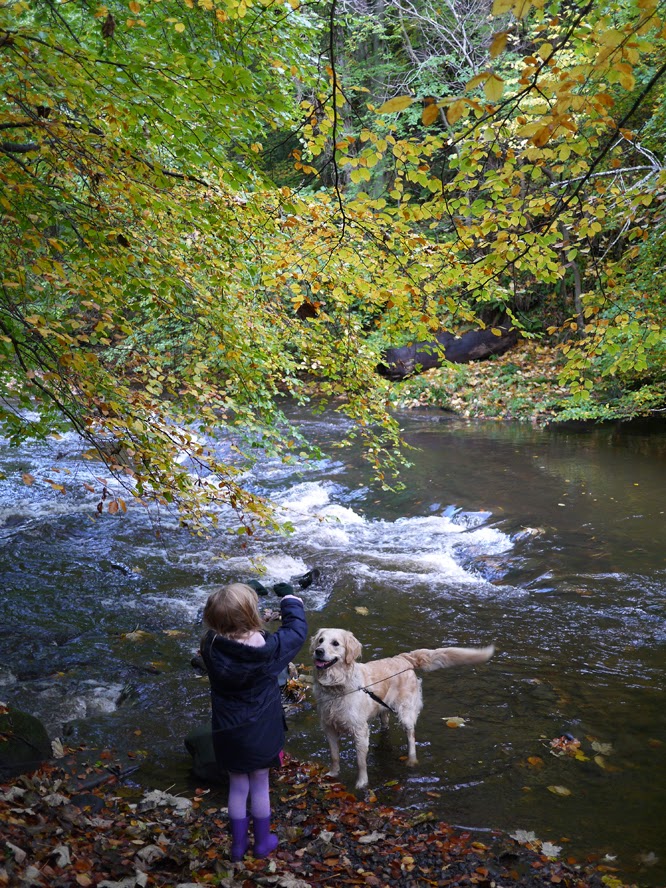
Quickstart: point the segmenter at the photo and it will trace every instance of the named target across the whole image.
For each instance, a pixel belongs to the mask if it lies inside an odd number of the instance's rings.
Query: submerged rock
[[[51,742],[44,726],[36,717],[0,703],[0,735],[4,738],[4,742],[0,743],[0,780],[6,780],[18,775],[35,769],[52,756]]]

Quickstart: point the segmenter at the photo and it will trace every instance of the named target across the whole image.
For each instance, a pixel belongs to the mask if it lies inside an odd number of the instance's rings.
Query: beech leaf
[[[486,98],[491,102],[498,102],[503,93],[505,85],[505,81],[493,72],[487,79],[483,87]]]
[[[446,722],[446,726],[450,728],[456,728],[465,727],[466,723],[465,719],[460,717],[445,717],[442,719]]]
[[[120,637],[127,641],[135,642],[140,641],[150,637],[150,633],[140,629],[136,629],[132,631],[124,634]]]
[[[505,50],[507,44],[509,33],[508,31],[501,31],[494,35],[489,48],[489,54],[491,58],[495,58]]]
[[[377,109],[377,114],[386,114],[398,112],[403,110],[410,106],[414,101],[413,97],[406,95],[396,97],[385,102]]]
[[[427,126],[431,124],[439,118],[440,111],[439,106],[435,103],[426,106],[423,111],[421,120],[422,120],[423,125]]]
[[[368,844],[375,843],[382,840],[386,838],[386,834],[381,832],[373,831],[373,832],[363,836],[360,836],[358,840],[360,844]]]
[[[546,788],[551,792],[556,795],[563,796],[570,796],[572,791],[563,786],[559,785],[551,785]]]

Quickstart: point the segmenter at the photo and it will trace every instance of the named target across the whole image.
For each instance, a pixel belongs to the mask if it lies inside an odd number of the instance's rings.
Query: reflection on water
[[[405,435],[418,450],[401,492],[389,493],[368,487],[358,462],[325,459],[296,466],[270,461],[258,464],[247,479],[259,491],[271,494],[295,529],[292,536],[252,539],[244,549],[236,535],[219,532],[212,540],[190,539],[171,518],[162,520],[158,539],[142,510],[97,518],[94,497],[81,486],[91,468],[80,459],[77,438],[1,453],[6,480],[0,482],[0,536],[4,594],[0,611],[0,697],[39,715],[56,732],[84,741],[150,752],[142,777],[161,786],[187,786],[189,762],[181,744],[185,732],[208,719],[208,688],[188,665],[198,640],[200,611],[212,585],[256,574],[261,557],[267,585],[319,566],[323,581],[304,593],[313,631],[327,624],[352,629],[363,643],[365,659],[420,647],[496,643],[497,655],[485,666],[424,675],[425,707],[417,728],[419,766],[409,772],[399,758],[405,749],[400,728],[372,736],[369,779],[384,802],[430,808],[449,821],[481,829],[530,830],[581,858],[589,853],[616,856],[621,875],[647,885],[666,884],[663,800],[666,796],[666,708],[664,704],[666,553],[665,483],[666,433],[546,432],[515,426],[452,422],[435,413],[404,416]],[[290,719],[289,750],[296,755],[327,761],[327,752],[312,705]],[[326,449],[339,435],[339,419],[299,417],[305,430]],[[66,495],[19,481],[22,471],[38,476],[54,467],[71,491]],[[567,732],[580,740],[581,758],[553,756],[549,741]],[[351,746],[344,747],[343,776],[352,784],[355,771]],[[445,726],[452,715],[466,720],[463,728]]]

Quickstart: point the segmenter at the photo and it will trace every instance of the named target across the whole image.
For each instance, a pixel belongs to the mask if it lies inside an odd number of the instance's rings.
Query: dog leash
[[[395,710],[393,708],[377,695],[366,687],[364,687],[357,689],[363,691],[375,701],[395,714]]]
[[[368,685],[357,688],[342,695],[345,696],[358,691],[363,691],[375,701],[395,714],[395,710],[381,698],[369,689],[371,687],[382,682],[409,671],[414,671],[414,667],[409,667],[382,679]]]

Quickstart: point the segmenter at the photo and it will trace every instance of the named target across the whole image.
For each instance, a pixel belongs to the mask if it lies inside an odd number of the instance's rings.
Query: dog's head
[[[362,645],[351,632],[342,629],[330,628],[323,628],[313,635],[310,644],[310,650],[313,656],[314,670],[314,678],[319,684],[328,686],[345,683],[347,676],[352,665],[361,655]]]

